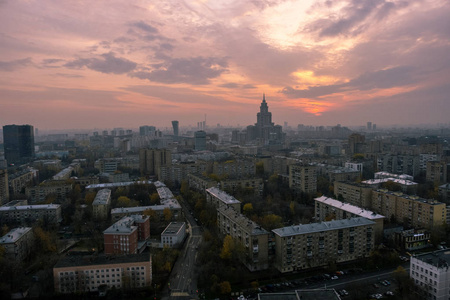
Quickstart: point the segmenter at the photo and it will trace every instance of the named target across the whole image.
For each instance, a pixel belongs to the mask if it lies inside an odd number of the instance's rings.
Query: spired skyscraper
[[[34,130],[33,126],[29,125],[3,125],[4,156],[8,164],[13,164],[24,163],[29,161],[35,156],[34,143]]]
[[[272,114],[269,110],[267,103],[265,99],[265,94],[263,94],[263,98],[262,102],[260,106],[260,112],[257,113],[257,123],[254,125],[247,126],[247,141],[252,141],[256,140],[259,144],[264,145],[272,145],[281,144],[284,139],[284,135],[282,131],[282,126],[278,125],[274,125],[272,121]]]

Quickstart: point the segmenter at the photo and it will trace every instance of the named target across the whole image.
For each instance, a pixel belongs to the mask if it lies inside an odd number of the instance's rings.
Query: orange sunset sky
[[[136,127],[142,125],[170,127],[171,120],[180,120],[180,126],[195,124],[207,115],[207,125],[248,125],[256,122],[256,115],[264,92],[275,123],[323,125],[362,125],[371,120],[379,126],[450,123],[450,2],[446,0],[346,0],[320,1],[234,0],[165,1],[111,0],[82,1],[40,0],[0,0],[0,124],[30,124],[41,129]]]

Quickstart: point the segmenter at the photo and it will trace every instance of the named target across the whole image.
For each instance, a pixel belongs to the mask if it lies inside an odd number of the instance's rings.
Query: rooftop
[[[19,239],[25,234],[32,230],[32,228],[30,227],[18,227],[20,228],[15,228],[8,232],[7,234],[0,238],[0,244],[7,244],[16,242]]]
[[[150,184],[153,182],[149,180],[146,181],[139,181],[123,182],[111,183],[93,184],[86,186],[86,189],[109,188],[122,187],[133,185],[136,184]]]
[[[164,230],[161,234],[161,235],[176,234],[182,229],[185,224],[184,222],[171,222]]]
[[[361,226],[374,225],[374,222],[362,217],[355,218],[339,220],[334,220],[326,222],[313,223],[309,224],[303,224],[292,226],[280,228],[272,230],[275,234],[283,237],[288,236],[292,236],[309,233],[313,233],[331,230],[334,230],[347,228]]]
[[[111,202],[111,190],[109,189],[103,189],[98,191],[96,196],[92,204],[95,205],[105,205]]]
[[[212,187],[207,189],[206,188],[207,193],[208,193],[217,198],[226,204],[232,204],[241,203],[240,201],[236,199],[232,196],[221,190],[216,187]]]
[[[405,179],[401,179],[389,177],[387,177],[385,178],[371,179],[363,181],[362,182],[362,183],[371,185],[376,184],[376,185],[390,181],[397,183],[401,185],[409,186],[418,185],[418,183]]]
[[[417,259],[434,266],[438,268],[448,268],[450,264],[450,250],[448,249],[443,249],[445,250],[441,250],[415,256],[412,256],[416,259]]]
[[[57,209],[61,206],[58,204],[44,204],[40,205],[29,205],[9,206],[4,206],[0,207],[0,211],[4,211],[27,210],[52,210]]]
[[[377,214],[376,213],[369,210],[366,210],[357,206],[342,202],[338,200],[331,198],[326,197],[324,196],[320,196],[322,197],[315,198],[315,201],[323,203],[331,206],[351,213],[368,219],[373,220],[385,218],[385,216]]]
[[[298,290],[290,292],[280,293],[264,293],[258,294],[258,299],[261,300],[319,300],[323,299],[332,300],[337,300],[341,299],[337,294],[334,289],[315,289],[313,290]]]
[[[137,230],[137,226],[134,226],[134,221],[133,217],[127,217],[129,216],[125,217],[124,217],[112,225],[103,232],[105,234],[128,234],[133,232]]]
[[[149,262],[151,258],[150,257],[149,253],[142,253],[138,254],[127,255],[115,256],[108,256],[103,254],[97,255],[67,255],[58,261],[54,267],[54,269],[61,268],[72,267],[89,266],[104,265],[123,264],[128,263]]]
[[[160,199],[169,199],[174,198],[174,196],[170,190],[170,189],[164,186],[157,188],[158,196],[159,194]]]

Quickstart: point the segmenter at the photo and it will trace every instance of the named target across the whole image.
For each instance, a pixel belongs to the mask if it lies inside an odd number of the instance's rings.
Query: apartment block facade
[[[91,256],[87,257],[83,256],[65,256],[53,267],[54,288],[56,293],[61,293],[65,294],[69,293],[98,291],[99,286],[105,285],[109,288],[114,288],[119,289],[124,288],[128,289],[148,287],[152,282],[152,271],[151,256],[146,252],[141,254],[127,255],[114,257],[113,259],[105,255]]]
[[[251,271],[266,270],[269,266],[269,232],[265,230],[260,226],[249,219],[231,207],[222,206],[217,209],[217,221],[219,232],[223,235],[229,235],[233,238],[235,242],[243,246],[245,250],[245,255],[242,259],[242,263]]]
[[[62,221],[61,208],[60,204],[46,204],[44,205],[26,205],[8,206],[4,206],[0,207],[0,219],[6,223],[15,224],[26,224],[30,225],[34,224],[37,220],[44,220],[44,219],[50,223],[56,224]]]
[[[138,227],[134,223],[134,219],[131,217],[124,217],[112,225],[103,232],[104,238],[104,253],[108,255],[133,254],[136,254],[138,249]]]
[[[289,166],[289,186],[290,188],[299,192],[310,193],[315,193],[317,190],[317,174],[316,167],[311,165],[301,164],[294,164]]]
[[[367,185],[357,183],[342,181],[334,181],[334,194],[337,199],[341,199],[346,202],[353,205],[363,208],[369,208],[371,205],[372,188]]]
[[[328,265],[330,263],[338,263],[367,258],[374,247],[374,232],[375,222],[362,217],[355,218],[308,224],[285,227],[272,230],[275,235],[275,243],[276,247],[275,256],[275,266],[280,272],[284,273]]]
[[[357,206],[342,202],[341,201],[323,196],[315,198],[315,215],[316,221],[325,221],[336,220],[349,219],[357,217],[363,217],[374,222],[375,223],[374,227],[375,241],[377,242],[381,242],[383,236],[384,222],[385,216],[380,215],[368,210],[363,209]]]
[[[111,205],[111,190],[109,189],[102,189],[97,192],[97,193],[95,198],[92,204],[93,208],[93,215],[94,219],[101,220],[106,220],[108,217],[110,211]]]
[[[6,234],[0,238],[0,246],[3,246],[5,250],[5,258],[13,261],[19,263],[24,261],[31,253],[34,247],[35,243],[33,231],[31,227],[19,227],[11,230]]]
[[[402,223],[406,226],[417,228],[425,228],[430,229],[436,226],[441,226],[446,223],[447,213],[445,204],[432,199],[425,199],[414,196],[405,195],[400,192],[391,192],[385,189],[381,189],[372,191],[372,203],[371,208],[372,210],[389,218],[394,218],[398,223]]]

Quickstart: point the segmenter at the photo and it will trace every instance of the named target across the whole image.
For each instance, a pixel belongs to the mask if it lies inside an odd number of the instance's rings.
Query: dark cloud
[[[64,66],[68,68],[79,69],[85,67],[99,72],[106,73],[121,74],[129,72],[135,69],[137,65],[136,63],[127,59],[115,57],[115,54],[112,52],[111,52],[100,55],[101,58],[81,58],[68,62]]]
[[[86,77],[81,75],[75,74],[59,73],[58,73],[56,73],[52,76],[62,77],[71,78],[83,78]]]
[[[307,25],[302,31],[313,33],[318,33],[320,37],[327,37],[341,35],[357,35],[361,33],[366,29],[375,23],[387,17],[395,8],[397,4],[383,0],[354,0],[348,1],[347,5],[343,6],[338,13],[329,14],[326,18],[321,18]],[[332,5],[326,2],[321,5],[316,6],[318,10],[329,9]],[[400,5],[402,8],[405,4],[401,3]]]
[[[157,65],[153,65],[153,70],[149,72],[141,71],[130,73],[129,76],[143,79],[147,79],[154,82],[166,83],[170,84],[175,83],[185,83],[199,85],[208,84],[211,79],[220,76],[222,73],[227,71],[227,67],[228,65],[226,59],[213,57],[195,57],[191,58],[173,58],[167,59],[164,63]]]
[[[53,64],[65,61],[62,59],[45,59],[41,61],[43,62],[41,63],[46,64]]]
[[[367,72],[353,79],[346,83],[341,84],[310,87],[307,89],[295,89],[291,87],[285,87],[280,91],[291,98],[315,98],[349,90],[359,90],[361,91],[375,89],[385,89],[399,86],[403,86],[416,83],[418,79],[414,75],[414,68],[406,66],[401,66],[383,70],[379,70],[374,72]]]
[[[244,85],[232,82],[228,82],[230,83],[227,83],[219,85],[221,87],[232,89],[252,89],[257,88],[253,85],[249,84],[244,84]]]
[[[7,71],[9,72],[14,71],[18,68],[27,66],[33,63],[30,57],[28,57],[28,58],[16,60],[8,61],[0,61],[0,71]]]
[[[120,37],[113,40],[115,41],[113,42],[118,43],[131,43],[135,41],[136,40],[128,37]]]
[[[139,21],[137,22],[131,23],[132,26],[136,28],[138,28],[146,32],[151,33],[158,33],[158,29],[148,24],[143,21]]]

